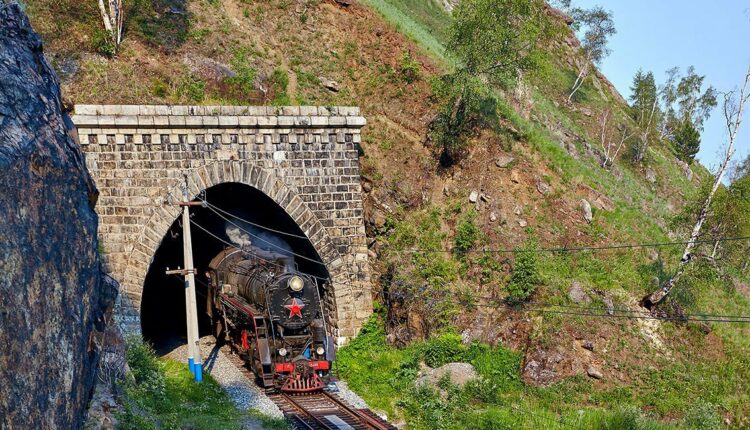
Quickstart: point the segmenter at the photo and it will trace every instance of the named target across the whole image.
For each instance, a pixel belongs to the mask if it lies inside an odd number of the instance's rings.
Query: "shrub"
[[[131,336],[126,339],[126,344],[127,350],[126,354],[127,362],[136,384],[136,389],[155,398],[158,398],[164,395],[166,384],[163,370],[151,346],[143,342],[139,336]]]
[[[528,247],[517,249],[516,258],[508,288],[508,301],[513,304],[519,304],[528,300],[534,292],[539,281],[536,253],[534,251],[537,247],[533,245]]]
[[[190,102],[198,103],[203,101],[205,97],[205,83],[200,79],[185,71],[181,76],[176,85],[175,94],[180,98]]]
[[[162,80],[157,78],[152,81],[152,95],[156,97],[163,98],[167,97],[168,91],[168,87]]]
[[[426,364],[433,368],[439,367],[447,363],[465,360],[466,348],[462,343],[462,339],[460,335],[453,333],[447,333],[429,340],[424,346],[423,357]]]
[[[275,69],[271,77],[271,80],[273,84],[273,92],[274,96],[273,105],[279,106],[290,105],[291,102],[287,92],[289,81],[288,73],[284,70],[280,69]]]
[[[407,51],[402,54],[399,65],[399,70],[401,77],[404,81],[408,83],[412,83],[416,81],[420,78],[420,64],[411,56],[410,52]]]
[[[239,99],[247,99],[247,97],[255,92],[255,81],[257,76],[257,72],[251,64],[249,58],[251,52],[247,49],[238,49],[235,53],[230,63],[235,74],[224,81],[231,86]]]
[[[112,58],[116,53],[117,47],[112,38],[110,34],[106,30],[98,29],[93,32],[92,38],[92,47],[94,51],[108,58]]]
[[[459,161],[467,155],[469,139],[477,127],[485,123],[496,123],[492,119],[497,119],[496,110],[496,101],[491,95],[485,85],[479,78],[460,71],[442,77],[433,81],[432,90],[432,98],[438,101],[438,111],[429,125],[428,137],[431,144],[439,153],[441,165],[448,167]]]
[[[463,217],[457,227],[455,239],[454,241],[456,250],[460,253],[464,253],[473,247],[479,237],[479,230],[475,223],[476,213],[475,209],[470,209]]]
[[[703,402],[698,404],[689,411],[685,418],[685,423],[689,428],[697,430],[710,430],[722,428],[722,423],[721,416],[718,414],[716,406],[710,403]]]

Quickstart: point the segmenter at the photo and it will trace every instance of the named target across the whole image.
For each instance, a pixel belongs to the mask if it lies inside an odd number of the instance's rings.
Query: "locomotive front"
[[[274,387],[285,392],[304,392],[322,389],[329,382],[331,363],[335,357],[333,339],[326,334],[322,304],[315,278],[297,270],[292,257],[259,249],[248,249],[228,248],[214,258],[210,266],[209,276],[213,288],[212,313],[220,327],[225,327],[235,346],[267,387]]]

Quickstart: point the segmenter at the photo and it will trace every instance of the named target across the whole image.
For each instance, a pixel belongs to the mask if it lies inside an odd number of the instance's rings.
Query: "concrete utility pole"
[[[200,205],[199,202],[189,202],[186,189],[184,194],[185,202],[177,202],[177,205],[182,207],[183,244],[184,265],[184,269],[180,270],[170,270],[167,268],[166,274],[178,274],[184,276],[187,333],[188,343],[188,365],[189,369],[194,375],[196,383],[202,381],[202,370],[201,353],[198,341],[199,339],[196,297],[195,280],[195,270],[193,266],[192,245],[190,225],[190,221],[189,206]]]

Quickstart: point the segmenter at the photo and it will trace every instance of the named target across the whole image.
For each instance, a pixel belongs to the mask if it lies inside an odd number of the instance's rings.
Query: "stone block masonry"
[[[285,209],[310,239],[331,275],[331,284],[326,298],[330,325],[341,342],[354,335],[372,311],[370,280],[363,212],[357,144],[361,141],[360,131],[366,122],[356,107],[308,107],[99,105],[76,105],[73,118],[88,167],[100,192],[97,208],[100,218],[99,233],[108,270],[122,285],[122,300],[118,307],[119,320],[128,328],[139,329],[140,304],[145,277],[153,257],[167,231],[179,214],[179,208],[167,204],[167,195],[181,196],[186,175],[190,196],[196,196],[203,190],[225,182],[239,182],[260,190]]]

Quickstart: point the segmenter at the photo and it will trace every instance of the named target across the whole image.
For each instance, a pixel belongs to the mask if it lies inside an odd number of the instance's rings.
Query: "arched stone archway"
[[[330,290],[334,297],[327,297],[328,309],[337,310],[336,305],[339,300],[345,302],[347,297],[351,297],[351,289],[356,280],[348,270],[344,260],[334,245],[326,230],[316,216],[292,188],[286,185],[275,176],[274,172],[265,170],[246,162],[224,160],[184,171],[184,176],[181,180],[176,178],[163,199],[163,205],[155,209],[153,213],[141,230],[127,259],[121,290],[132,309],[139,309],[146,275],[150,267],[152,259],[171,226],[180,215],[180,207],[169,204],[169,196],[181,197],[187,187],[187,194],[191,200],[196,198],[202,191],[221,184],[233,182],[253,187],[272,199],[293,219],[308,238],[330,274]]]

